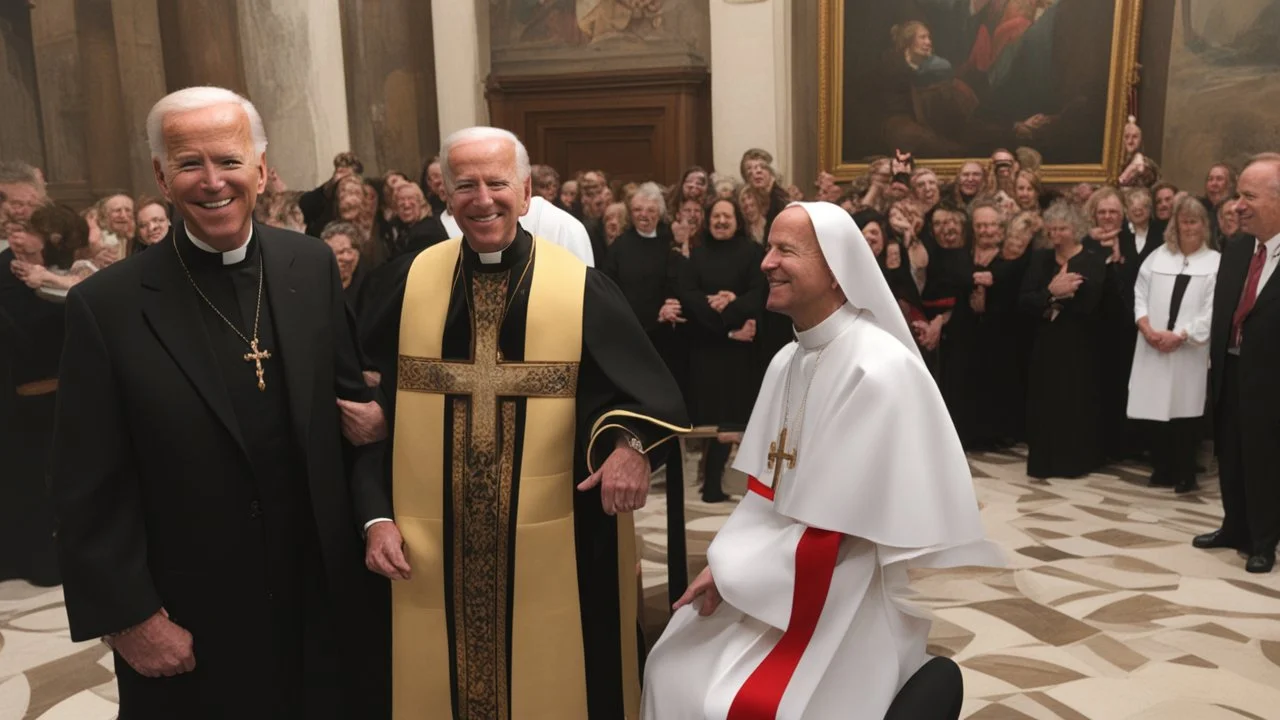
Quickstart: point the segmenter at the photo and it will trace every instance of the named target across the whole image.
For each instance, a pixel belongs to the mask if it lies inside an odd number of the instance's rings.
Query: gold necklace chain
[[[249,346],[251,352],[244,355],[243,359],[247,362],[254,362],[260,391],[265,391],[264,370],[260,361],[273,357],[268,350],[259,349],[259,325],[264,283],[264,261],[260,252],[259,257],[259,278],[252,339],[245,336],[217,307],[204,293],[194,279],[182,256],[180,248],[176,240],[176,227],[171,229],[171,238],[180,263],[192,287],[209,308]]]

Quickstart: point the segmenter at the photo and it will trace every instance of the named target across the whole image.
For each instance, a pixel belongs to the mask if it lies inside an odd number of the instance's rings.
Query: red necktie
[[[1240,347],[1242,336],[1242,324],[1254,306],[1258,292],[1258,287],[1267,256],[1266,245],[1259,242],[1257,250],[1251,261],[1245,287],[1233,316],[1232,323],[1231,347]]]

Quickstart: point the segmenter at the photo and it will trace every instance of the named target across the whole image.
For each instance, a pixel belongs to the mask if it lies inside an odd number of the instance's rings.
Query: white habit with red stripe
[[[691,605],[677,612],[647,661],[643,717],[650,720],[778,718],[782,720],[881,720],[902,684],[925,662],[930,620],[907,602],[907,568],[1003,564],[1001,553],[986,542],[966,459],[937,387],[916,351],[865,311],[849,303],[780,351],[771,363],[734,466],[752,477],[751,489],[708,549],[708,562],[724,603],[710,617],[700,617]],[[783,426],[784,392],[790,383],[787,450],[799,452],[794,470],[785,466],[776,490],[767,457]],[[808,386],[803,422],[797,419]]]

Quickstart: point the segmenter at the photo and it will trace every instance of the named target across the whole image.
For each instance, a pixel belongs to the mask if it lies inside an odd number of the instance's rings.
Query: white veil
[[[895,337],[919,358],[921,355],[916,342],[867,242],[849,213],[839,206],[826,202],[791,202],[788,207],[801,207],[806,211],[814,227],[821,250],[848,302],[855,307],[868,313],[872,322]]]

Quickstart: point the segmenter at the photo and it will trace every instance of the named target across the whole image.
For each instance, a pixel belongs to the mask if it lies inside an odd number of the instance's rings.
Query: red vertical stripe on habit
[[[796,552],[796,577],[791,615],[787,629],[777,644],[750,676],[736,695],[727,715],[727,720],[771,720],[775,718],[779,704],[804,652],[813,636],[829,592],[842,534],[808,527],[799,541]]]
[[[753,476],[748,476],[748,484],[747,488],[749,492],[754,492],[770,501],[774,501],[774,490],[766,486]]]

